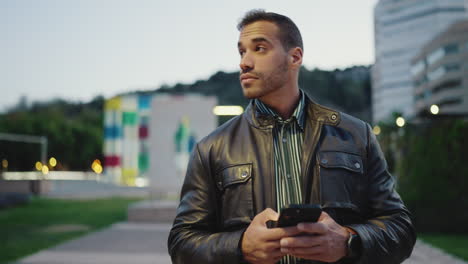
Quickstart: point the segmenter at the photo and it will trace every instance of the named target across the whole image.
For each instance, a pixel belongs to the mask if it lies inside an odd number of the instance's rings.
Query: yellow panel
[[[127,169],[122,169],[121,184],[129,186],[135,186],[135,181],[138,174],[138,170],[137,169],[133,169],[125,168]]]
[[[117,96],[105,101],[105,109],[108,110],[117,110],[121,109],[121,101],[122,101],[121,97]]]

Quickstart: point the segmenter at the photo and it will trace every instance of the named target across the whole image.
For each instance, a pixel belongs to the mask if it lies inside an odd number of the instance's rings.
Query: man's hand
[[[241,243],[241,249],[245,260],[251,263],[260,264],[275,263],[279,261],[286,253],[281,252],[280,240],[284,237],[290,237],[299,234],[297,227],[277,228],[268,229],[266,225],[267,221],[272,220],[277,221],[279,214],[272,209],[268,208],[256,215],[246,230]]]
[[[350,235],[348,231],[342,226],[338,224],[326,213],[323,211],[317,223],[301,223],[297,225],[298,229],[302,234],[298,236],[282,238],[280,242],[281,246],[281,252],[301,258],[326,262],[334,262],[346,256],[347,252],[347,241]]]

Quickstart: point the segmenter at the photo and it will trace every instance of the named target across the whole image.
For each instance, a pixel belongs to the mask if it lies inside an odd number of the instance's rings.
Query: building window
[[[457,63],[454,63],[450,64],[444,65],[444,67],[446,71],[447,72],[451,72],[460,70],[460,65]]]
[[[460,98],[447,98],[449,99],[442,100],[438,105],[439,107],[444,106],[460,104],[462,103],[462,99]]]
[[[430,72],[427,75],[429,81],[433,81],[438,79],[442,77],[446,73],[460,70],[460,65],[456,63],[451,63],[453,64],[448,64],[441,66]]]
[[[440,59],[444,56],[444,50],[441,48],[438,49],[430,53],[427,58],[428,65],[431,65]]]
[[[424,60],[420,60],[414,64],[411,68],[411,72],[413,76],[417,75],[418,74],[422,71],[424,70],[425,66],[425,62]]]
[[[452,44],[448,44],[444,46],[444,51],[445,55],[451,54],[458,53],[459,49],[458,44],[454,43],[450,43]]]
[[[441,77],[446,73],[445,67],[441,66],[443,67],[438,67],[438,68],[428,73],[427,76],[429,81],[433,81],[440,78]]]
[[[445,82],[439,85],[434,88],[433,89],[433,93],[436,93],[447,90],[457,89],[461,88],[461,80],[457,80],[453,81],[454,80],[446,82]]]

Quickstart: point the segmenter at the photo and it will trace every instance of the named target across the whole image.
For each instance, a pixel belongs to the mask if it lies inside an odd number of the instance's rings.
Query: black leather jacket
[[[272,129],[275,121],[270,117],[262,115],[255,111],[255,105],[251,103],[243,114],[222,125],[198,143],[191,156],[182,190],[180,203],[174,223],[169,235],[168,246],[173,263],[242,263],[239,247],[241,236],[255,215],[267,208],[276,210]],[[307,99],[307,108],[306,123],[302,158],[303,202],[321,204],[324,209],[339,224],[350,227],[358,233],[362,242],[362,255],[356,263],[399,263],[410,256],[416,239],[409,213],[394,189],[394,180],[388,171],[386,161],[370,126],[364,122],[350,116],[321,106]],[[306,263],[318,263],[310,261]]]

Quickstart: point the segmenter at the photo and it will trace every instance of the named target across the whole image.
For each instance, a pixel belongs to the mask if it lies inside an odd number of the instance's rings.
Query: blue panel
[[[104,128],[104,138],[107,139],[113,139],[121,137],[121,128],[117,126],[109,126]]]
[[[151,104],[151,100],[152,96],[148,95],[140,95],[138,98],[138,108],[141,109],[149,109]]]

